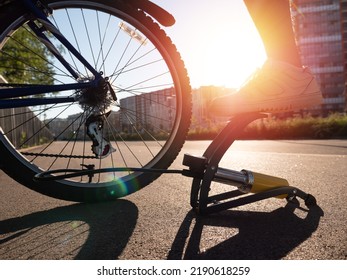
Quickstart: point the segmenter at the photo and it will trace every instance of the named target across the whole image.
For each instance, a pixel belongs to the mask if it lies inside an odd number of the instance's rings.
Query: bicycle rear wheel
[[[108,173],[54,181],[47,183],[32,181],[35,175],[44,171],[59,169],[94,169],[128,167],[152,169],[165,169],[169,167],[183,146],[190,123],[191,113],[191,89],[184,63],[172,42],[154,21],[144,13],[119,1],[95,0],[74,1],[50,0],[47,3],[53,12],[49,19],[88,62],[105,77],[110,89],[107,97],[98,98],[98,92],[89,89],[42,93],[21,99],[32,102],[38,100],[37,104],[19,108],[15,106],[0,110],[0,149],[2,169],[20,183],[43,194],[57,198],[74,201],[97,201],[112,200],[133,193],[155,180],[160,174],[128,171]],[[47,32],[47,36],[56,49],[74,71],[78,73],[78,77],[72,76],[66,68],[41,41],[28,26],[28,21],[33,18],[25,12],[24,8],[11,5],[0,10],[0,73],[4,79],[0,85],[0,97],[2,88],[14,90],[25,85],[64,85],[79,82],[92,81],[95,77],[77,60],[73,54]],[[74,102],[60,103],[48,102],[44,104],[39,101],[62,97],[74,98]],[[97,151],[94,131],[98,131],[99,145],[108,150],[103,154]],[[97,117],[95,111],[100,112],[100,107],[109,108]],[[10,99],[11,104],[15,104],[14,99]]]

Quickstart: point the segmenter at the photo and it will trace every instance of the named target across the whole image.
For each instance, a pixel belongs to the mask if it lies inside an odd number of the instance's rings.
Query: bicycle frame
[[[49,31],[61,44],[79,60],[85,68],[89,70],[94,77],[94,80],[87,82],[86,81],[62,85],[51,85],[41,86],[29,85],[7,84],[0,84],[0,109],[24,107],[29,106],[43,105],[63,103],[71,103],[77,100],[73,97],[45,98],[28,98],[24,100],[19,97],[32,96],[31,95],[82,89],[91,88],[97,88],[105,79],[102,75],[103,73],[96,70],[59,31],[49,20],[50,8],[40,1],[26,0],[20,0],[28,11],[42,24],[43,28],[39,27],[32,19],[28,23],[29,27],[54,56],[77,81],[80,77],[64,58],[60,54],[59,52],[44,33],[45,31]],[[150,14],[165,26],[169,26],[175,23],[173,16],[163,9],[155,4],[147,0],[130,1],[129,5],[134,5]],[[12,98],[10,101],[6,99]],[[13,98],[18,97],[18,99]]]
[[[83,82],[61,85],[37,86],[29,86],[14,84],[6,84],[6,86],[11,88],[0,88],[0,109],[24,107],[29,106],[43,105],[63,103],[70,103],[76,101],[74,97],[44,98],[12,99],[7,101],[7,98],[31,96],[31,95],[62,91],[73,90],[88,88],[96,88],[104,78],[102,77],[102,73],[97,72],[88,62],[72,45],[49,20],[44,12],[44,4],[30,0],[21,0],[30,13],[32,13],[35,17],[42,25],[44,29],[38,27],[34,21],[29,21],[28,24],[29,28],[37,35],[40,40],[65,67],[76,80],[80,77],[72,68],[69,64],[61,55],[44,33],[46,31],[48,31],[80,61],[94,76],[94,80],[90,82]]]

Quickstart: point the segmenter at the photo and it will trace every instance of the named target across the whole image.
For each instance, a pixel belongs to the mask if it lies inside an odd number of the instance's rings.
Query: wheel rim
[[[11,114],[7,108],[1,118],[3,123],[12,116],[24,116],[26,120],[3,130],[5,134],[17,148],[12,150],[14,156],[35,172],[60,168],[81,168],[81,164],[87,168],[93,165],[97,168],[114,167],[136,167],[153,168],[165,157],[179,132],[182,114],[182,90],[178,74],[168,52],[159,40],[142,23],[120,11],[104,6],[99,3],[70,1],[67,7],[65,2],[53,3],[52,8],[56,10],[52,20],[62,31],[66,28],[65,36],[69,38],[82,53],[90,52],[89,58],[108,79],[117,96],[108,117],[103,116],[103,139],[108,140],[117,151],[104,159],[92,159],[93,155],[91,139],[87,137],[85,123],[94,107],[80,101],[70,105],[53,105],[53,107],[30,107],[30,113],[24,109],[16,109]],[[92,183],[87,182],[88,178],[63,182],[76,186],[109,186],[116,183],[121,186],[137,177],[140,173],[113,174],[94,178]],[[30,142],[37,137],[17,133],[28,123],[29,118],[37,119],[55,132],[45,140],[42,136],[33,146]],[[60,69],[56,60],[51,66],[54,73],[54,83],[69,83],[66,73]],[[79,69],[81,79],[92,80],[91,76],[72,58],[67,58],[74,69]],[[93,35],[81,32],[92,28],[90,24],[86,22],[86,18],[94,18],[96,25],[93,29]],[[117,26],[116,35],[106,39],[110,26]],[[35,129],[37,136],[46,131],[42,125]],[[111,65],[107,64],[110,58],[118,62]],[[82,23],[76,33],[76,20]],[[83,9],[71,8],[81,4],[85,5]],[[9,37],[7,43],[15,41],[16,37]],[[98,41],[99,47],[94,50],[93,44]],[[125,27],[120,25],[123,20],[127,21]],[[98,8],[99,12],[92,11],[91,8]],[[99,37],[93,43],[91,38]],[[76,97],[76,91],[69,94]],[[1,56],[9,56],[2,51]],[[113,13],[111,17],[104,12]],[[83,47],[81,41],[87,42]],[[66,52],[66,57],[71,55]],[[58,127],[65,123],[63,127]]]

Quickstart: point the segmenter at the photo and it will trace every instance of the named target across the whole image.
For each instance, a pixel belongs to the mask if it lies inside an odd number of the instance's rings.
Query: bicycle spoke
[[[66,51],[69,55],[71,61],[73,65],[72,66],[70,62],[69,65],[81,78],[87,78],[87,75],[85,75],[80,71],[78,66],[77,65],[76,58],[75,60],[74,56],[70,50],[64,47],[64,51]],[[57,29],[59,30],[59,25],[56,20],[53,14],[51,17],[53,22],[54,22]],[[71,76],[71,74],[67,74],[67,77],[72,78]],[[70,27],[74,33],[74,30],[72,26],[70,24]],[[60,48],[63,49],[63,47],[64,46],[60,45]],[[76,78],[75,76],[73,79],[75,80]],[[65,8],[65,11],[67,14],[66,10]]]
[[[97,11],[97,19],[98,35],[100,43],[100,50],[102,61],[102,63],[100,67],[99,66],[100,71],[102,67],[105,74],[105,72],[106,72],[104,63],[105,61],[103,46],[103,44],[101,38],[100,21],[99,17],[99,13]]]
[[[134,67],[135,68],[127,68],[133,63],[128,64],[114,74],[115,78],[114,77],[115,81],[119,75],[127,73],[133,71],[138,70],[147,66],[153,66],[151,65],[155,64],[159,62],[162,62],[162,59],[159,59],[157,60],[142,64],[142,65]]]
[[[120,70],[116,69],[118,68],[118,64],[115,70],[112,75],[114,77],[113,80],[114,81],[120,76],[125,68],[129,65],[131,61],[136,55],[141,48],[145,43],[147,41],[144,41],[136,50],[129,59]],[[127,49],[130,44],[131,41],[129,41],[129,44],[128,44],[126,49],[124,51],[124,55]],[[123,54],[122,57],[119,61],[119,63],[120,63],[123,57]],[[139,69],[138,67],[137,69]],[[116,73],[117,71],[117,75]]]
[[[85,16],[84,11],[83,9],[80,9],[82,15],[84,28],[85,30],[86,36],[87,34],[88,42],[89,46],[92,57],[93,59],[95,69],[97,65],[97,63],[94,55],[94,51],[92,46],[91,39],[89,34],[87,25]]]
[[[58,108],[62,106],[65,107],[67,105],[55,106],[57,104],[55,104],[50,107],[43,109],[45,110],[40,109],[34,110],[27,110],[24,112],[18,112],[7,115],[0,116],[0,120],[2,117],[3,119],[11,117],[11,118],[14,117],[24,115],[31,115],[33,116],[28,119],[25,119],[23,122],[7,131],[4,134],[6,135],[10,133],[23,125],[31,121],[36,117],[38,117],[43,114],[47,111],[54,108]],[[34,113],[39,112],[37,115]]]
[[[80,124],[79,125],[76,133],[75,140],[79,139],[78,138],[78,137],[80,130],[81,127],[84,123],[87,118],[83,116],[88,112],[83,112],[81,116]],[[67,169],[69,169],[70,164],[72,156],[75,154],[73,153],[75,148],[76,142],[77,141],[74,141],[73,146],[72,145],[70,156],[67,163],[66,168]],[[83,154],[84,156],[84,153]]]
[[[22,161],[25,172],[31,171],[62,169],[61,174],[70,174],[69,170],[109,170],[105,173],[88,174],[56,181],[52,186],[64,186],[61,191],[69,193],[70,187],[78,197],[80,191],[95,192],[84,197],[97,200],[96,188],[108,189],[100,192],[100,196],[119,196],[131,193],[149,183],[155,177],[140,169],[165,169],[178,153],[188,127],[178,122],[183,118],[188,118],[188,111],[183,102],[182,89],[189,89],[189,84],[183,64],[174,46],[164,32],[144,11],[121,5],[116,1],[70,1],[48,0],[48,5],[54,11],[46,17],[35,18],[35,13],[29,18],[24,15],[6,29],[6,34],[0,34],[0,73],[6,80],[0,84],[0,107],[5,109],[1,111],[0,121],[5,141],[13,143],[2,149],[13,147],[16,160]],[[54,192],[59,194],[59,188]]]
[[[74,124],[72,122],[69,126],[65,127],[63,131],[59,132],[61,133],[59,134],[48,144],[47,145],[44,149],[39,152],[39,154],[42,153],[44,153],[50,145],[52,145],[55,141],[55,139],[57,139]],[[69,108],[72,104],[71,105],[66,107],[65,109],[60,112],[60,114],[56,115],[55,118],[53,118],[48,124],[54,121],[54,119],[57,119],[59,116],[60,115]],[[35,160],[37,158],[35,157],[31,162]]]
[[[31,115],[33,113],[40,112],[43,110],[41,109],[34,110],[30,110],[23,112],[19,112],[17,109],[17,112],[13,112],[15,111],[14,108],[9,108],[11,109],[6,109],[2,111],[2,112],[6,113],[4,115],[0,115],[0,119],[3,119],[17,117],[28,115]],[[12,111],[11,112],[11,114],[7,113],[8,110]],[[53,105],[49,108],[51,108],[55,105]],[[6,135],[7,132],[3,133]],[[26,120],[23,121],[26,122]],[[64,106],[66,106],[65,104]],[[10,132],[9,130],[8,132]]]
[[[58,155],[53,161],[47,169],[48,170],[50,170],[52,167],[56,162],[60,155],[62,155],[65,150],[70,143],[74,138],[76,136],[72,135],[68,140],[61,150],[58,154]],[[69,126],[70,127],[76,122],[83,117],[82,116],[81,114],[80,116],[75,119]],[[80,122],[80,123],[77,130],[79,130],[83,123],[81,119]],[[43,152],[47,147],[42,151]]]
[[[117,40],[118,36],[120,32],[120,29],[118,29],[118,30],[114,37],[112,42],[109,47],[106,53],[106,55],[104,55],[103,46],[104,42],[104,38],[101,42],[101,36],[99,36],[100,40],[100,46],[99,57],[100,56],[101,53],[102,61],[102,62],[99,68],[100,71],[102,67],[106,72],[105,68],[105,64],[106,60],[115,44]],[[111,74],[110,78],[112,76]],[[98,56],[98,60],[99,58]],[[106,35],[106,32],[105,33]]]
[[[57,66],[45,57],[39,54],[29,46],[25,45],[21,42],[12,36],[10,38],[20,46],[25,49],[29,51],[31,55],[36,56],[41,60],[45,62],[48,65],[54,68],[60,72],[64,74],[64,76],[70,76],[70,74],[62,69],[57,67]],[[36,36],[27,28],[29,27],[23,27],[23,29],[27,32],[28,36],[29,37],[33,40],[36,41],[38,40]],[[45,74],[50,77],[49,73],[44,72],[34,68],[33,70],[43,74]],[[21,62],[26,64],[27,66],[32,67],[25,61],[21,61]],[[18,57],[13,57],[12,55],[12,59],[18,59]]]
[[[109,121],[108,118],[105,118],[105,120],[107,124],[110,129],[112,137],[111,137],[116,145],[118,151],[121,157],[122,161],[123,162],[125,167],[129,167],[127,163],[124,155],[122,150],[119,145],[117,140],[117,136],[116,135],[122,140],[121,134],[119,132]],[[123,142],[125,142],[124,139]]]
[[[70,26],[71,32],[72,30],[74,40],[76,44],[77,50],[78,50],[80,54],[81,52],[81,51],[76,35],[74,27],[73,27],[69,13],[67,9],[65,9],[65,12]],[[77,68],[76,62],[75,61],[72,56],[71,54],[71,59],[72,59],[75,66]],[[85,71],[87,74],[87,70],[85,66],[84,69],[85,67]]]
[[[125,110],[125,113],[124,113],[132,122],[133,123],[137,123],[135,124],[141,125],[142,128],[152,140],[156,141],[160,146],[162,146],[156,137],[152,133],[147,130],[145,125],[143,125],[143,123],[148,124],[155,129],[160,132],[164,134],[164,135],[168,135],[169,134],[168,131],[166,131],[159,126],[155,126],[150,122],[146,122],[146,120],[140,117],[140,119],[137,114],[133,113],[132,114],[130,110]],[[164,121],[166,122],[170,122],[169,121],[165,119]]]
[[[121,56],[118,61],[117,65],[116,65],[114,70],[111,75],[112,76],[114,76],[116,72],[117,71],[120,64],[123,59],[128,48],[132,40],[132,38],[130,38],[124,50],[123,51]],[[111,83],[115,82],[113,81],[115,80],[111,81]]]

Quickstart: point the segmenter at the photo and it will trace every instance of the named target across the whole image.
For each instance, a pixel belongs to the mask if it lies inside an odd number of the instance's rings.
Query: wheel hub
[[[99,81],[99,85],[95,88],[88,88],[81,91],[78,98],[79,103],[84,110],[92,108],[92,109],[96,114],[101,115],[107,114],[111,110],[110,108],[113,102],[117,101],[117,98],[113,89],[109,82],[107,77]]]

